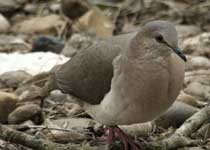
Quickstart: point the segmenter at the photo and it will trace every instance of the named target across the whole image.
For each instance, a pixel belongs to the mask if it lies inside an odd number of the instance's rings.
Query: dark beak
[[[175,48],[171,46],[166,42],[163,42],[174,51],[185,63],[187,60],[186,56],[182,53],[181,49],[177,48]]]
[[[172,48],[173,50],[180,58],[186,62],[187,61],[186,57],[179,48]]]

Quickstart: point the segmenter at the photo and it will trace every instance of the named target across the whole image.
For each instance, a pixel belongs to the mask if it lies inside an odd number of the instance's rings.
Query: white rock
[[[193,53],[193,54],[201,56],[199,55],[203,55],[208,56],[210,55],[209,49],[210,43],[210,38],[209,40],[210,34],[210,32],[206,32],[202,33],[198,35],[188,38],[187,39],[183,41],[182,48],[185,53],[189,54]]]
[[[207,57],[198,56],[194,56],[194,57],[189,58],[187,63],[186,70],[190,70],[201,69],[206,69],[210,68],[210,63],[209,59],[205,58]]]
[[[210,87],[207,85],[203,84],[199,82],[194,81],[196,82],[192,82],[187,86],[188,87],[184,89],[184,92],[191,95],[201,97],[202,99],[202,101],[207,101],[210,97]]]
[[[38,52],[36,53],[26,53],[28,54],[12,53],[8,54],[4,53],[0,53],[0,74],[10,71],[23,70],[33,75],[43,72],[48,71],[53,67],[56,65],[61,64],[62,64],[68,60],[69,58],[66,57],[62,55],[58,55],[50,52]]]
[[[179,41],[181,42],[180,38],[181,40],[182,38],[182,40],[188,37],[197,35],[197,34],[201,33],[201,29],[199,27],[192,25],[178,25],[177,24],[176,29],[178,33]]]

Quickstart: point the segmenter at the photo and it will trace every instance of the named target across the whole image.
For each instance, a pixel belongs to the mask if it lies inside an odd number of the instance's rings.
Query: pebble
[[[51,36],[40,36],[38,37],[34,40],[32,46],[32,50],[30,51],[35,52],[41,51],[44,52],[49,52],[60,53],[64,47],[64,43],[60,40]]]
[[[11,93],[8,93],[0,91],[0,123],[6,123],[8,119],[8,115],[16,108],[16,104],[18,100],[17,96]]]
[[[25,80],[30,78],[31,77],[33,76],[28,73],[24,71],[20,70],[17,71],[14,71],[6,72],[0,75],[0,83],[1,83],[0,85],[2,85],[0,88],[16,88]]]
[[[61,0],[61,8],[63,13],[68,17],[73,20],[78,18],[85,14],[89,9],[88,2],[85,0]],[[76,8],[78,9],[75,9]]]
[[[202,84],[203,83],[197,82],[191,82],[184,90],[185,93],[201,97],[202,99],[202,101],[206,101],[210,99],[210,86]]]
[[[36,124],[41,124],[43,121],[43,116],[42,111],[40,107],[41,106],[39,106],[35,104],[27,104],[20,106],[16,108],[13,112],[9,114],[8,119],[8,123],[11,124],[19,124],[29,120],[31,120]]]
[[[27,33],[31,34],[36,33],[53,34],[57,34],[57,29],[63,27],[65,24],[66,23],[60,16],[56,15],[46,15],[48,16],[44,16],[32,17],[34,18],[27,19],[18,23],[14,26],[12,30],[16,32]]]
[[[66,56],[67,57],[72,57],[80,50],[84,50],[93,44],[97,42],[92,38],[89,36],[84,35],[80,34],[76,34],[78,33],[72,35],[72,36],[67,42],[63,50],[62,49],[62,54]]]
[[[10,28],[11,26],[8,20],[7,21],[7,17],[6,19],[1,13],[0,15],[0,33],[7,32]]]
[[[190,70],[205,69],[209,69],[210,67],[210,62],[208,58],[200,56],[195,56],[188,58],[188,60],[186,65],[186,69],[187,71]]]

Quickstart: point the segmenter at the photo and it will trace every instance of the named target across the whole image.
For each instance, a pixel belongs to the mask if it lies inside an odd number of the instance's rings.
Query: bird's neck
[[[171,53],[158,54],[160,53],[158,51],[145,48],[144,48],[140,50],[132,49],[134,51],[126,51],[123,55],[122,53],[121,64],[121,68],[120,66],[122,72],[127,79],[131,79],[133,78],[138,79],[138,76],[140,76],[145,72],[157,72],[161,70],[163,68],[168,68],[170,57],[171,59]]]

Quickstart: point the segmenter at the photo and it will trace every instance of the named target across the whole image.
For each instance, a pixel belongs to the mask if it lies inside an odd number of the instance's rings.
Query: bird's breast
[[[155,118],[164,112],[172,103],[172,101],[168,101],[168,93],[169,75],[168,70],[162,68],[158,65],[152,64],[146,66],[147,70],[143,65],[144,70],[140,70],[134,73],[129,73],[127,74],[122,72],[118,77],[114,77],[115,82],[112,82],[111,90],[109,92],[105,97],[99,106],[95,106],[99,108],[98,109],[97,113],[93,118],[105,125],[125,125],[144,122],[149,121]]]

